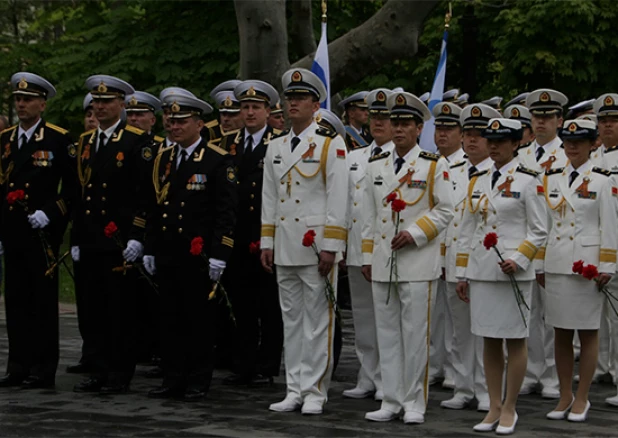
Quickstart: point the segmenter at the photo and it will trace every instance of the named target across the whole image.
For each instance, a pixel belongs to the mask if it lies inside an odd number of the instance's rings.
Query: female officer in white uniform
[[[461,299],[471,303],[472,333],[484,337],[484,366],[490,401],[490,409],[483,421],[474,427],[475,431],[490,431],[495,429],[498,434],[513,434],[518,418],[515,409],[517,398],[526,371],[529,310],[523,303],[519,305],[508,275],[513,274],[528,306],[530,302],[535,272],[532,262],[538,248],[543,246],[547,237],[548,219],[544,199],[537,194],[538,177],[537,173],[522,167],[514,157],[522,135],[522,122],[510,119],[491,119],[482,136],[487,138],[490,157],[494,163],[491,169],[473,175],[469,185],[466,211],[464,215],[458,248],[457,261],[458,293]],[[486,233],[496,233],[498,237],[497,247],[505,261],[501,261],[493,248],[487,249],[483,246]],[[508,351],[506,382],[506,396],[502,402],[502,387],[504,368],[503,339]]]
[[[560,387],[560,400],[554,411],[546,415],[551,419],[567,419],[571,421],[585,421],[590,405],[588,393],[597,362],[598,348],[598,334],[604,296],[598,289],[607,283],[616,269],[617,222],[615,181],[610,172],[593,166],[589,156],[597,136],[596,125],[591,121],[579,119],[565,122],[561,135],[563,139],[565,152],[570,163],[567,167],[549,170],[543,178],[543,192],[551,214],[552,225],[547,242],[544,263],[546,294],[546,322],[555,328],[555,355]],[[577,393],[573,397],[572,386],[574,361],[572,343],[575,329],[581,341],[580,366],[580,379]],[[597,266],[600,273],[597,283],[573,272],[573,263],[579,261]]]

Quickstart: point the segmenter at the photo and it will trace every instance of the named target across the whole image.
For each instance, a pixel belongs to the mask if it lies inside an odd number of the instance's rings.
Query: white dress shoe
[[[568,413],[567,420],[573,422],[585,422],[587,418],[588,412],[591,406],[590,402],[588,401],[587,401],[585,410],[581,413],[577,414],[572,412]]]
[[[302,406],[301,413],[304,415],[319,415],[323,413],[323,410],[322,405],[316,402],[305,402]]]
[[[453,379],[448,378],[450,379],[445,379],[442,383],[442,388],[449,389],[454,389],[454,383]]]
[[[346,390],[342,392],[343,397],[355,399],[362,399],[370,397],[373,395],[374,391],[372,391],[366,390],[358,387],[354,387],[356,388]]]
[[[451,398],[443,401],[439,404],[442,408],[458,410],[466,408],[470,404],[470,400],[465,397],[460,396],[456,395]]]
[[[485,401],[478,401],[477,407],[477,411],[480,412],[489,412],[490,406],[490,402],[487,400],[483,400]]]
[[[410,412],[405,412],[403,419],[404,424],[420,424],[424,423],[424,415],[420,413],[416,412],[408,411]]]
[[[384,397],[384,392],[381,390],[379,390],[375,392],[374,396],[374,400],[377,401],[382,401]]]
[[[541,395],[543,399],[558,399],[560,398],[560,394],[559,390],[552,388],[547,387],[549,388],[543,388]]]
[[[618,395],[615,396],[606,398],[605,401],[607,404],[618,407]]]
[[[479,432],[490,432],[494,430],[497,426],[499,422],[499,419],[498,419],[491,423],[480,423],[476,424],[473,428],[474,431]]]
[[[291,398],[287,398],[282,401],[277,403],[274,403],[269,406],[269,410],[276,412],[292,412],[297,410],[302,406],[299,402]]]
[[[518,419],[518,414],[516,413],[515,412],[513,424],[510,426],[503,426],[499,425],[496,429],[496,434],[499,435],[509,435],[514,433],[515,431],[515,427],[517,423]]]
[[[554,410],[546,414],[546,418],[552,420],[562,420],[566,418],[569,410],[570,410],[575,400],[574,396],[569,405],[563,410]]]
[[[381,422],[386,422],[391,421],[399,417],[399,414],[390,411],[385,409],[379,409],[379,410],[366,413],[365,415],[365,419],[370,421]]]
[[[519,392],[519,395],[527,395],[532,394],[536,392],[536,385],[534,384],[523,384]]]

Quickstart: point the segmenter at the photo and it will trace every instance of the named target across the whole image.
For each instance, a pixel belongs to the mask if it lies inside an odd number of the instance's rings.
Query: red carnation
[[[249,252],[252,254],[256,254],[260,252],[260,241],[254,241],[256,242],[251,242],[249,246]]]
[[[398,213],[402,211],[406,208],[406,204],[407,205],[405,201],[401,199],[394,199],[391,204],[392,211]]]
[[[309,230],[304,234],[302,242],[303,246],[307,247],[311,247],[315,242],[315,238],[316,234],[314,230]]]
[[[397,199],[397,194],[395,192],[391,192],[386,198],[386,201],[389,203]]]
[[[595,279],[595,278],[599,276],[599,272],[596,266],[591,264],[589,264],[583,268],[582,273],[581,275],[585,278],[589,280]]]
[[[25,199],[25,192],[22,190],[15,190],[8,193],[6,198],[9,205],[13,204],[17,201],[21,201]]]
[[[197,256],[201,254],[203,249],[204,243],[203,238],[198,236],[192,239],[191,244],[190,253],[195,256]]]
[[[108,238],[112,238],[114,235],[118,230],[117,226],[116,226],[115,222],[112,221],[108,223],[109,224],[105,227],[104,232],[105,236]]]
[[[583,260],[579,260],[579,261],[574,262],[572,269],[573,273],[579,274],[583,274],[584,264]]]
[[[497,245],[498,241],[498,237],[496,233],[489,233],[485,236],[483,244],[487,250],[488,250]]]

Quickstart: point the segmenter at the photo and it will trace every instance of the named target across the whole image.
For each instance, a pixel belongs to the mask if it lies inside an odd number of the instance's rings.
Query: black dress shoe
[[[111,385],[106,385],[101,387],[100,392],[100,394],[112,395],[117,394],[125,394],[129,392],[129,384],[109,384]]]
[[[223,379],[223,385],[238,386],[247,385],[250,383],[251,379],[248,377],[244,375],[237,374],[233,374],[228,376]]]
[[[22,389],[32,389],[49,388],[53,388],[55,385],[55,381],[52,379],[45,379],[41,377],[37,376],[28,376],[21,384]]]
[[[103,386],[104,382],[98,378],[91,378],[79,383],[74,386],[74,392],[86,393],[95,392],[99,392]]]
[[[203,400],[206,396],[206,391],[205,391],[201,389],[189,389],[184,392],[183,400],[186,401],[190,402],[199,401]]]
[[[173,398],[175,397],[179,397],[183,395],[183,391],[179,389],[163,386],[155,389],[148,392],[148,397],[152,398],[167,399]]]
[[[273,377],[271,376],[267,376],[260,374],[256,374],[251,380],[249,384],[251,386],[268,386],[273,385]]]
[[[88,364],[85,364],[80,362],[76,364],[67,366],[66,368],[66,372],[72,374],[80,374],[92,372],[92,366]]]
[[[145,377],[150,378],[162,378],[163,376],[163,370],[160,366],[155,366],[149,370],[145,373]]]
[[[0,387],[9,387],[20,386],[24,380],[24,376],[17,375],[13,374],[8,374],[0,378]]]

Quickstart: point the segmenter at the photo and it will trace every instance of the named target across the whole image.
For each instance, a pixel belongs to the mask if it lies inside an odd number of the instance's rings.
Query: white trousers
[[[483,338],[475,335],[471,331],[470,304],[463,302],[456,293],[456,283],[446,281],[446,291],[447,303],[452,319],[453,328],[452,349],[452,364],[454,372],[454,395],[462,397],[469,401],[476,397],[479,402],[489,402],[483,364]]]
[[[375,314],[371,283],[366,280],[362,274],[361,267],[348,266],[348,273],[355,337],[355,346],[356,354],[360,364],[360,368],[358,373],[356,387],[369,391],[382,391],[382,382],[380,366]]]
[[[437,282],[435,305],[432,312],[430,350],[430,379],[439,377],[443,377],[447,380],[453,379],[452,350],[453,325],[449,307],[446,302],[446,281],[439,279]]]
[[[327,394],[331,379],[333,364],[333,349],[335,314],[325,295],[325,279],[319,275],[317,265],[295,267],[285,266],[277,266],[276,270],[284,330],[284,357],[286,372],[287,398],[294,398],[298,403],[313,402],[323,405],[327,400]],[[337,268],[336,263],[329,277],[336,292],[337,278]]]
[[[429,282],[399,282],[396,288],[394,282],[391,287],[390,302],[386,304],[389,286],[387,282],[372,282],[380,360],[384,395],[381,408],[398,414],[402,409],[407,412],[425,413],[427,404],[429,367],[428,359],[429,351],[431,311],[435,298],[436,280]]]
[[[604,300],[604,311],[601,323],[601,330],[603,330],[604,320],[607,320],[609,328],[608,327],[610,342],[610,352],[608,355],[608,368],[612,374],[612,376],[615,384],[618,379],[618,317],[605,297]],[[608,285],[608,291],[618,298],[618,273],[613,276]],[[614,307],[618,308],[618,302],[613,301]],[[599,353],[599,357],[601,357],[601,346],[600,344]]]
[[[552,388],[559,391],[559,386],[555,362],[554,351],[554,334],[553,327],[547,325],[544,320],[545,314],[545,290],[534,280],[533,285],[530,315],[528,346],[528,360],[526,374],[524,380],[523,385],[534,385],[540,382],[544,388]]]

